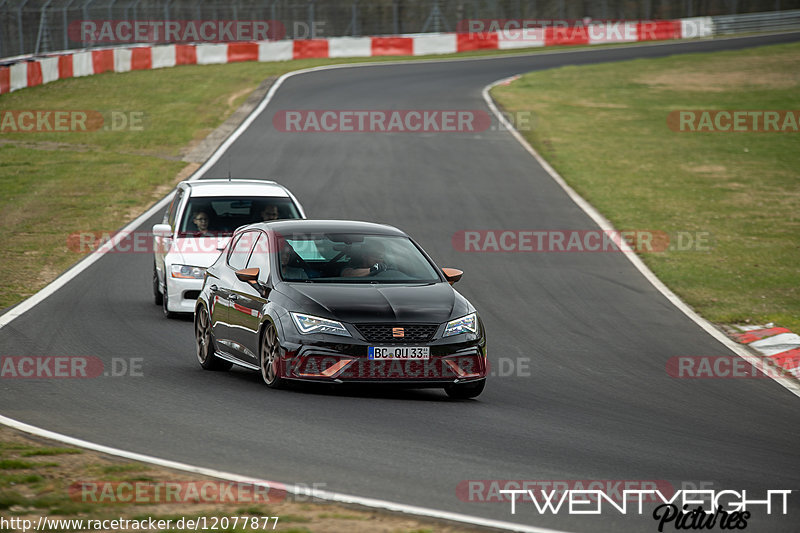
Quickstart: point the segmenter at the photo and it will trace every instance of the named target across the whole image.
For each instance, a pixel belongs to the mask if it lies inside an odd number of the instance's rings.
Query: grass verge
[[[214,502],[215,489],[210,484],[219,481],[196,475],[129,461],[87,450],[68,448],[0,425],[0,460],[14,463],[13,470],[0,469],[0,516],[4,519],[31,520],[35,526],[41,516],[54,520],[84,520],[82,529],[74,523],[48,528],[49,531],[72,531],[91,530],[87,520],[172,520],[172,525],[163,531],[195,530],[185,521],[196,520],[200,530],[217,525],[214,531],[272,531],[274,518],[269,519],[267,528],[263,517],[278,517],[276,531],[290,532],[395,533],[426,531],[445,533],[486,531],[481,529],[361,508],[353,508],[312,499],[277,498],[266,503],[254,497],[262,493],[237,485],[218,485],[223,502]],[[258,520],[258,527],[241,527],[244,516]],[[59,463],[47,462],[40,456],[57,457]],[[233,517],[239,517],[238,527],[233,527]],[[23,531],[13,526],[2,531]],[[118,531],[142,529],[129,527]],[[183,527],[176,527],[181,518]]]
[[[509,85],[493,88],[492,95],[507,112],[526,111],[535,115],[534,126],[522,134],[574,189],[620,229],[663,230],[674,237],[679,232],[707,234],[709,247],[640,254],[645,262],[661,280],[704,317],[716,323],[776,323],[800,332],[800,132],[676,132],[667,127],[667,114],[676,110],[794,110],[800,109],[800,44],[792,44],[726,52],[673,56],[668,58],[564,68],[527,74]]]

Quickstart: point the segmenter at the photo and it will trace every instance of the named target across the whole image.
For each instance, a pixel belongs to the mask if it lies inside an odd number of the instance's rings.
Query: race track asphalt
[[[487,110],[480,94],[484,86],[502,77],[553,67],[731,49],[798,40],[800,34],[559,52],[466,61],[422,62],[324,70],[288,78],[268,106],[204,177],[234,177],[275,179],[293,190],[313,218],[348,218],[389,223],[410,232],[440,265],[462,268],[466,274],[456,288],[476,305],[488,329],[490,360],[498,371],[514,365],[512,375],[494,375],[476,401],[449,401],[441,391],[321,390],[314,388],[268,391],[252,371],[206,372],[195,361],[191,319],[165,320],[151,299],[151,255],[109,253],[45,301],[0,330],[0,355],[84,355],[102,358],[142,358],[143,377],[49,380],[0,379],[0,414],[53,431],[126,450],[265,479],[318,486],[333,491],[567,531],[657,531],[651,516],[624,515],[608,509],[600,516],[540,515],[523,503],[512,516],[509,504],[462,501],[455,490],[465,480],[663,480],[677,489],[705,484],[707,488],[741,490],[762,496],[766,489],[800,489],[800,414],[797,397],[770,379],[708,380],[673,379],[664,371],[668,358],[683,355],[730,355],[729,351],[668,302],[620,253],[463,253],[453,248],[452,235],[460,230],[491,229],[583,230],[597,227],[506,130],[491,129],[477,133],[282,133],[272,126],[273,113],[280,110],[424,109]],[[751,520],[751,531],[796,531],[800,499],[790,498],[789,516],[757,514]],[[142,224],[146,231],[161,215]]]

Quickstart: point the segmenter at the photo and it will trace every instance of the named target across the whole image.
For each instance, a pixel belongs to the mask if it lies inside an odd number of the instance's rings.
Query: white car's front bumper
[[[203,285],[203,279],[193,279],[175,278],[169,277],[169,272],[167,272],[168,279],[166,280],[167,302],[167,309],[172,312],[189,313],[193,313],[195,304]]]

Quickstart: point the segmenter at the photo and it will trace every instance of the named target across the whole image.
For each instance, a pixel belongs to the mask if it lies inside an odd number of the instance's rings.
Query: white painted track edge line
[[[5,416],[0,415],[0,424],[4,425],[23,432],[71,445],[131,460],[148,463],[158,466],[228,481],[258,485],[285,491],[295,495],[305,495],[326,501],[358,505],[366,507],[404,513],[415,516],[445,520],[478,526],[527,533],[568,533],[563,531],[520,524],[416,506],[322,490],[249,477],[208,468],[195,466],[97,444],[36,427]]]
[[[757,369],[763,366],[760,358],[728,337],[709,321],[699,315],[664,284],[644,263],[638,255],[629,247],[623,247],[621,252],[645,278],[648,282],[679,310],[714,338]],[[567,194],[602,230],[609,231],[614,230],[612,223],[587,201],[575,191],[502,114],[489,93],[491,89],[500,84],[512,81],[519,76],[511,76],[496,81],[483,88],[482,95],[488,107],[501,123]],[[796,396],[800,397],[800,385],[794,380],[786,377],[773,375],[767,375]]]

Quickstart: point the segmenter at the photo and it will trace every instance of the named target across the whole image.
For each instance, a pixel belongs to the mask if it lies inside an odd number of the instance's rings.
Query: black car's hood
[[[298,304],[298,308],[292,310],[316,315],[352,323],[377,322],[442,323],[472,311],[466,300],[446,283],[416,284],[411,285],[316,283],[283,283],[279,290]]]

